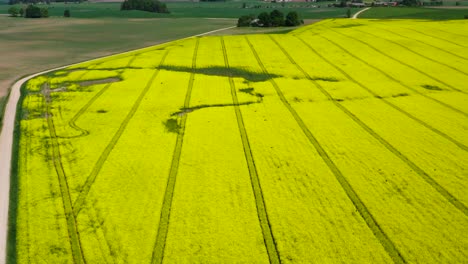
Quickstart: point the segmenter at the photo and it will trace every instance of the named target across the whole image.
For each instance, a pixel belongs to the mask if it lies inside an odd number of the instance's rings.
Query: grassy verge
[[[431,8],[417,7],[419,8],[405,7],[384,7],[380,8],[373,8],[361,14],[358,18],[367,18],[390,19],[427,19],[434,20],[457,19],[464,19],[465,16],[468,16],[468,9],[453,9]]]
[[[6,105],[7,99],[9,97],[5,96],[4,97],[0,97],[0,129],[2,128],[3,122],[3,117]]]
[[[26,95],[26,89],[24,84],[21,88],[21,94],[16,108],[15,125],[13,137],[12,156],[11,163],[10,186],[10,195],[9,208],[8,223],[7,246],[7,252],[6,263],[9,264],[17,263],[17,254],[16,250],[17,240],[17,221],[19,189],[19,176],[18,174],[19,170],[18,166],[19,162],[19,151],[21,131],[20,122],[22,118],[22,103]]]

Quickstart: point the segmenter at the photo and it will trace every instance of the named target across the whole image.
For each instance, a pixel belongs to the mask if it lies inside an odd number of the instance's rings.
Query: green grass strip
[[[370,212],[339,169],[318,141],[313,135],[304,122],[294,109],[285,98],[277,84],[273,80],[272,83],[276,90],[281,100],[291,113],[296,121],[303,131],[306,136],[334,175],[335,177],[366,223],[371,230],[395,263],[404,263],[406,262],[391,240],[388,237],[381,228]],[[278,44],[275,40],[273,40],[282,51],[299,70],[303,71],[305,77],[310,78],[309,80],[316,84],[316,82],[307,74],[295,62],[286,52],[283,47]],[[250,41],[249,44],[260,65],[261,61],[256,53]],[[262,69],[266,71],[265,67],[261,65]],[[333,103],[334,101],[330,98]]]
[[[463,150],[468,151],[468,146],[467,146],[453,138],[441,131],[435,128],[397,106],[386,99],[381,97],[371,89],[364,84],[355,79],[349,74],[316,51],[315,49],[301,38],[296,36],[304,45],[308,47],[308,49],[342,74],[349,80],[357,85],[371,94],[375,97],[378,98],[388,105],[410,118],[422,125],[428,129],[450,141],[456,145]]]
[[[265,244],[269,258],[270,263],[281,263],[275,240],[271,229],[266,207],[260,182],[254,160],[250,146],[246,130],[244,124],[242,114],[240,109],[236,91],[235,84],[231,76],[229,80],[233,102],[235,106],[235,111],[238,125],[243,145],[244,152],[248,167],[254,196],[256,204],[257,213],[262,231]],[[226,69],[230,67],[229,64],[227,54],[223,37],[221,37],[221,41]]]
[[[329,28],[328,29],[340,35],[344,36],[360,43],[366,46],[380,54],[405,66],[425,76],[450,88],[455,91],[463,93],[468,93],[446,83],[441,80],[426,73],[407,63],[388,55],[375,47],[359,39]],[[425,58],[429,60],[454,69],[460,73],[467,75],[466,73],[462,72],[451,66],[446,65],[431,59],[425,56],[411,50],[405,47],[400,44],[393,41],[386,40],[397,45],[413,53]],[[366,33],[372,36],[379,38],[379,37],[373,34],[362,31],[355,29],[355,31]]]
[[[65,216],[67,223],[68,232],[70,240],[71,247],[73,259],[75,264],[84,263],[84,258],[81,246],[75,215],[73,214],[73,210],[71,198],[65,172],[62,164],[61,159],[59,144],[56,133],[55,129],[52,115],[50,109],[50,102],[47,102],[46,108],[48,128],[50,133],[52,147],[51,147],[53,159],[54,166],[58,177],[62,198],[64,209]]]
[[[379,72],[385,76],[389,79],[414,92],[445,107],[450,109],[453,111],[463,115],[468,118],[468,114],[450,105],[431,97],[424,93],[422,93],[408,85],[397,79],[393,77],[384,71],[372,65],[365,60],[362,59],[350,52],[342,46],[339,44],[322,35],[318,36],[326,40],[342,50],[344,52],[355,59],[363,63],[369,67]]]
[[[155,244],[152,256],[152,263],[157,264],[162,263],[164,256],[164,251],[169,225],[170,215],[173,197],[176,181],[181,153],[182,149],[186,123],[188,115],[182,115],[180,127],[174,151],[170,170],[162,206],[158,230]],[[190,100],[195,77],[195,73],[191,73],[184,103],[184,108],[190,108]],[[196,68],[196,62],[199,43],[199,38],[196,38],[196,42],[192,60],[192,69]]]
[[[371,135],[377,140],[386,148],[401,160],[405,163],[415,172],[438,192],[447,200],[459,210],[467,216],[468,216],[468,208],[461,202],[455,197],[446,190],[440,185],[422,169],[414,163],[408,158],[399,151],[392,145],[379,135],[340,103],[333,99],[333,98],[320,84],[313,80],[305,70],[297,64],[289,54],[280,45],[280,48],[290,60],[304,75],[308,79],[327,97],[341,110],[346,114],[362,128]]]
[[[92,171],[88,177],[80,193],[73,206],[75,215],[78,215],[84,204],[87,196],[94,182],[107,159],[110,154],[122,135],[126,128],[128,124],[138,109],[144,97],[150,88],[154,80],[157,76],[160,70],[155,70],[149,81],[147,82],[146,86],[142,91],[117,131],[109,143],[101,154]],[[168,52],[166,51],[163,56],[161,60],[160,64],[163,64]]]

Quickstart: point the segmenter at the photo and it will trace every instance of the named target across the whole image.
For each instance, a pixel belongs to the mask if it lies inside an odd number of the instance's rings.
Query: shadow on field
[[[188,113],[192,112],[196,110],[207,108],[227,107],[236,106],[250,105],[252,104],[259,103],[262,101],[247,101],[249,102],[245,102],[236,104],[232,103],[228,104],[212,104],[210,105],[206,104],[190,107],[184,108],[186,107],[180,108],[180,111],[172,113],[171,116],[181,116]]]
[[[240,68],[226,67],[213,66],[213,67],[194,68],[182,66],[163,65],[157,68],[162,70],[200,74],[215,76],[234,77],[232,78],[238,77],[243,78],[249,81],[256,82],[261,82],[266,81],[273,78],[280,77],[280,75],[255,72]]]

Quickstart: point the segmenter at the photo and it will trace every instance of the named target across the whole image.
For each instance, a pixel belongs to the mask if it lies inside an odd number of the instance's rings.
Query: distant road
[[[367,7],[369,8],[364,8],[366,9],[361,10],[353,15],[351,18],[352,19],[357,19],[360,14],[370,9],[372,7]]]
[[[7,104],[5,109],[2,129],[0,133],[0,264],[6,263],[6,257],[8,226],[9,198],[10,186],[10,178],[14,128],[15,126],[16,112],[17,104],[19,100],[21,86],[30,79],[43,74],[75,65],[117,55],[116,54],[106,56],[78,63],[68,65],[40,72],[23,78],[14,83],[11,89]],[[236,26],[218,29],[184,38],[183,39],[205,35],[233,28]],[[125,52],[118,54],[124,54],[148,48],[148,47]]]

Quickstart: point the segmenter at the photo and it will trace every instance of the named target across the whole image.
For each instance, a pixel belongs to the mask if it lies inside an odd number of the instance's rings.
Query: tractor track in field
[[[97,93],[72,117],[68,123],[70,127],[74,129],[80,133],[79,135],[66,137],[58,136],[61,138],[76,138],[85,136],[89,135],[89,131],[80,127],[76,124],[76,122],[89,108],[99,97],[109,89],[112,84],[113,83],[109,83],[106,85]],[[127,67],[130,67],[132,62],[135,60],[138,55],[134,55],[130,61],[128,62]],[[77,79],[80,79],[84,77],[90,71],[86,71]]]
[[[422,169],[418,166],[382,137],[350,111],[340,103],[334,100],[332,96],[318,83],[314,80],[310,76],[303,68],[298,65],[288,53],[280,46],[281,49],[289,59],[304,75],[308,79],[327,97],[341,110],[346,114],[362,128],[371,135],[388,150],[409,166],[412,170],[416,173],[425,181],[430,185],[449,202],[456,208],[462,212],[466,216],[468,216],[468,208],[461,202],[431,177]]]
[[[64,138],[69,139],[81,137],[89,135],[89,131],[80,127],[75,123],[88,109],[109,87],[113,84],[109,83],[111,84],[108,84],[104,87],[89,100],[76,114],[72,117],[68,123],[69,126],[80,133],[80,134],[73,136],[57,136],[60,138]]]
[[[453,138],[441,131],[433,127],[422,120],[412,115],[411,113],[407,112],[396,105],[392,103],[388,100],[384,98],[380,98],[383,102],[420,124],[435,133],[443,137],[456,145],[463,150],[468,151],[468,146],[467,146]],[[300,37],[296,36],[306,47],[311,51],[323,60],[342,74],[349,80],[357,85],[371,94],[376,98],[379,98],[378,94],[373,91],[368,87],[351,76],[342,69],[334,64],[315,50],[314,48],[307,43]]]
[[[160,219],[155,244],[153,250],[151,263],[156,264],[163,263],[165,245],[169,226],[170,215],[173,197],[176,181],[180,159],[182,151],[183,141],[186,123],[188,115],[183,115],[181,118],[181,123],[175,146],[165,192],[161,209]],[[191,72],[190,76],[185,99],[184,104],[184,108],[190,107],[190,102],[191,96],[195,75],[195,73]],[[192,58],[192,69],[196,69],[196,62],[199,45],[199,38],[196,38],[196,41],[194,51]]]
[[[449,34],[462,37],[467,38],[468,38],[468,35],[460,34],[452,32],[447,31],[432,27],[428,27],[428,29],[434,30],[445,33],[445,34]]]
[[[405,46],[397,42],[374,34],[357,29],[354,30],[356,31],[373,36],[373,37],[381,39],[394,44],[410,52],[435,63],[442,65],[466,76],[468,76],[468,74],[465,72],[447,64],[434,59],[427,56]],[[435,80],[455,90],[459,91],[458,89],[454,88],[447,84],[433,77],[431,77]],[[430,75],[425,74],[428,76]]]
[[[380,54],[386,57],[399,63],[400,64],[405,66],[433,80],[450,88],[455,91],[466,94],[468,94],[468,92],[459,89],[454,87],[454,86],[448,84],[439,79],[432,76],[422,71],[411,65],[393,57],[386,54],[380,50],[369,44],[361,40],[351,36],[347,35],[335,30],[328,28],[330,30],[340,35],[341,35],[358,42],[366,46]],[[468,74],[464,73],[462,74],[466,75]],[[417,53],[412,52],[416,55]],[[367,33],[368,34],[372,35],[373,34]],[[408,49],[410,52],[412,51]],[[359,31],[362,32],[364,31]]]
[[[453,56],[457,57],[464,60],[468,60],[468,58],[464,57],[452,52],[442,48],[436,46],[428,43],[424,41],[420,40],[405,36],[388,29],[389,28],[383,27],[376,27],[374,23],[372,26],[379,29],[379,30],[383,30],[390,33],[413,41],[418,42],[431,47],[433,48],[449,54]],[[382,25],[385,25],[381,23],[379,23]]]
[[[387,236],[356,192],[346,178],[339,169],[319,142],[312,133],[299,115],[292,106],[291,106],[274,80],[271,81],[281,100],[286,107],[290,112],[304,133],[335,177],[361,216],[380,243],[395,263],[407,263],[392,241]],[[336,105],[340,105],[338,102],[334,101],[332,97],[318,85],[316,81],[303,70],[292,58],[277,41],[272,38],[272,40],[280,49],[284,54],[304,75],[308,79],[325,95]],[[263,71],[267,72],[252,44],[249,41],[249,45],[255,56]]]
[[[425,33],[418,30],[412,29],[414,28],[410,28],[402,27],[401,26],[398,28],[402,28],[413,31],[426,36],[429,37],[441,40],[463,48],[466,48],[467,46],[462,45],[458,43],[452,41],[439,37],[428,34]]]
[[[391,80],[412,91],[415,93],[420,95],[441,105],[453,111],[463,115],[463,116],[468,117],[468,113],[467,113],[448,104],[438,100],[426,94],[421,92],[414,88],[408,85],[393,77],[384,71],[375,66],[372,65],[365,60],[364,60],[353,54],[344,48],[340,45],[326,37],[322,36],[319,36],[322,38],[326,40],[342,50],[347,54],[357,60],[363,63],[369,67],[379,72],[386,77]]]
[[[92,171],[88,177],[84,185],[73,206],[75,215],[78,215],[84,204],[87,196],[94,182],[107,159],[110,154],[122,135],[126,128],[128,124],[138,109],[144,97],[150,88],[154,80],[157,76],[160,71],[156,69],[135,102],[117,131],[114,135],[109,143],[101,154]],[[164,63],[164,61],[168,54],[168,51],[166,51],[163,56],[161,60],[160,64]]]
[[[58,139],[56,133],[50,106],[50,98],[47,98],[49,92],[45,90],[44,95],[46,103],[46,116],[51,142],[51,146],[53,162],[58,178],[62,199],[65,218],[66,218],[68,234],[74,263],[78,264],[81,263],[85,263],[84,255],[82,250],[80,238],[75,215],[73,213],[73,207],[69,188],[65,173],[61,159],[60,149]]]
[[[242,141],[245,156],[249,171],[252,190],[253,192],[257,210],[257,214],[262,231],[265,245],[269,258],[270,263],[281,263],[280,257],[278,252],[276,243],[271,227],[264,199],[260,181],[255,164],[248,137],[244,124],[241,110],[240,109],[236,91],[235,84],[231,76],[229,79],[232,99],[235,106],[235,111],[239,130]],[[225,65],[226,68],[230,68],[223,36],[221,40]]]

